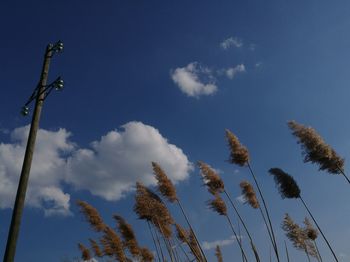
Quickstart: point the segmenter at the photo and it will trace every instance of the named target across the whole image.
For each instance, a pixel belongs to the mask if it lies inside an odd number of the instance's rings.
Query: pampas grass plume
[[[275,183],[278,188],[282,198],[299,198],[300,196],[300,189],[297,184],[293,177],[283,171],[282,169],[278,168],[271,168],[269,171],[270,174],[274,176]]]

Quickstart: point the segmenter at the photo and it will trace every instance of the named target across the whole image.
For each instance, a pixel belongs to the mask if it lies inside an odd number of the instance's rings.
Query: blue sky
[[[133,199],[131,186],[137,179],[152,185],[150,160],[159,161],[177,184],[177,189],[202,242],[211,242],[230,239],[231,234],[223,219],[204,206],[210,196],[202,186],[195,163],[201,159],[219,170],[232,196],[240,196],[238,183],[249,178],[248,170],[227,164],[228,151],[224,137],[225,128],[232,130],[249,149],[252,161],[269,203],[278,238],[282,244],[283,236],[279,226],[286,211],[300,224],[306,214],[298,201],[281,199],[267,170],[272,167],[280,167],[294,176],[311,208],[342,261],[348,261],[350,256],[348,242],[350,208],[346,200],[350,197],[349,188],[343,178],[317,171],[317,166],[303,163],[300,149],[287,127],[286,122],[292,119],[315,128],[345,159],[349,159],[350,125],[347,120],[350,74],[349,1],[343,1],[206,1],[5,1],[0,2],[0,26],[2,34],[0,45],[0,78],[2,89],[0,108],[0,175],[2,182],[0,189],[0,256],[3,256],[12,209],[10,209],[18,179],[29,117],[24,118],[18,113],[38,82],[45,45],[60,39],[65,43],[65,50],[52,59],[49,81],[61,74],[66,84],[64,91],[52,93],[45,102],[32,172],[27,206],[24,212],[17,249],[16,261],[62,261],[62,257],[78,257],[77,242],[87,243],[87,238],[96,236],[84,221],[75,204],[76,199],[86,200],[97,208],[109,224],[113,213],[120,213],[134,226],[141,244],[152,247],[146,226],[132,211]],[[269,258],[267,240],[259,215],[247,206],[238,204],[255,237],[265,261]],[[222,247],[224,258],[240,257],[235,244]],[[324,261],[331,261],[331,255],[320,238],[319,245]],[[294,261],[305,261],[304,254],[289,247]],[[214,250],[207,250],[210,261],[214,261]],[[184,222],[175,209],[179,222]]]

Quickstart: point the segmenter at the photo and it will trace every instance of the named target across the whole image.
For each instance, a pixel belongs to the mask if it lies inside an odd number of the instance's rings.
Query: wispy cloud
[[[234,236],[232,235],[229,239],[217,240],[210,242],[204,241],[202,244],[202,246],[204,250],[208,250],[216,248],[217,245],[221,246],[220,247],[229,245],[233,244],[236,240]]]
[[[231,47],[235,47],[239,48],[243,46],[243,42],[242,39],[235,37],[230,37],[224,40],[220,43],[221,48],[225,50],[229,49]]]
[[[206,67],[202,67],[198,62],[193,62],[184,67],[177,68],[171,72],[171,77],[174,82],[180,89],[183,92],[189,96],[194,97],[198,97],[202,95],[210,95],[216,92],[218,88],[215,83],[215,78],[211,70]]]
[[[226,76],[230,79],[232,79],[239,73],[245,72],[246,71],[245,66],[244,64],[240,64],[234,67],[228,68],[225,71]]]

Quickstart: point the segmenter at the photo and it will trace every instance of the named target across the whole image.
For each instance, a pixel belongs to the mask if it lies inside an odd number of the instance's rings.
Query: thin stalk
[[[243,255],[243,258],[247,261],[248,261],[242,245],[235,231],[231,221],[228,215],[225,215],[225,217],[226,217],[233,232],[239,246]]]
[[[190,261],[190,259],[188,255],[182,246],[182,243],[181,242],[177,240],[178,244],[178,245],[180,248],[182,252],[183,252],[187,259],[187,261]]]
[[[274,249],[274,242],[270,229],[265,216],[262,209],[260,205],[259,206],[259,210],[264,221],[266,228],[268,232],[269,237],[273,247]]]
[[[313,220],[318,229],[326,243],[332,253],[335,260],[336,261],[338,262],[338,258],[336,257],[335,253],[332,248],[330,244],[325,236],[323,232],[316,221],[306,204],[301,196],[299,196],[299,198],[303,204],[309,214]]]
[[[304,250],[308,260],[308,262],[312,262],[310,260],[310,257],[306,248],[305,246]]]
[[[202,257],[203,257],[205,262],[207,262],[207,259],[198,239],[195,232],[192,227],[181,203],[179,199],[176,199],[176,203],[177,202],[188,225],[190,229],[193,233],[193,235],[201,252]]]
[[[179,257],[179,255],[177,251],[177,246],[174,241],[173,239],[168,240],[170,241],[170,243],[172,246],[173,252],[174,250],[175,257],[177,261],[181,261]]]
[[[287,262],[290,262],[288,249],[287,246],[285,239],[284,241],[286,254],[287,258]]]
[[[158,227],[161,233],[163,241],[165,245],[169,255],[171,262],[175,262],[174,261],[172,250],[167,238],[165,237],[164,232],[160,224],[156,221]]]
[[[322,258],[319,251],[318,247],[315,240],[313,240],[313,242],[315,246],[317,253],[318,256],[320,260],[320,262],[324,262],[322,260]]]
[[[226,190],[224,190],[224,192],[235,211],[245,230],[250,240],[250,243],[254,253],[256,261],[259,262],[260,262],[260,259],[257,251],[252,238],[251,235],[248,230],[245,223],[242,218],[233,202]]]
[[[276,239],[273,229],[271,219],[268,210],[267,205],[264,198],[256,177],[253,171],[249,162],[248,163],[247,165],[254,180],[255,184],[257,188],[261,199],[263,203],[264,207],[269,223],[272,236],[274,244],[274,249],[278,262],[280,262],[278,250],[277,246]]]
[[[337,168],[341,173],[347,181],[350,185],[350,180],[346,175],[344,171],[338,166],[337,167]]]
[[[272,257],[271,250],[271,246],[269,246],[269,261],[272,262]]]
[[[238,235],[241,236],[240,224],[239,218],[237,222],[238,231]],[[241,245],[243,245],[242,242],[243,244],[242,239],[241,237],[239,239],[241,243]],[[242,252],[242,261],[246,261],[245,260]]]
[[[157,245],[155,239],[155,238],[151,229],[151,227],[149,221],[147,221],[148,227],[151,234],[152,238],[156,251],[159,262],[161,261],[160,258],[160,257]]]

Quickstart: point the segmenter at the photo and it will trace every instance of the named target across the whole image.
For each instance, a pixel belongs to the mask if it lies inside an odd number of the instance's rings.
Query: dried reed
[[[259,208],[259,206],[260,206],[254,189],[252,185],[247,181],[242,181],[240,184],[240,186],[242,190],[242,194],[244,198],[244,199],[249,205],[255,209]]]
[[[221,250],[218,244],[215,249],[215,255],[217,259],[218,262],[223,262],[223,258]]]
[[[300,190],[296,182],[293,177],[283,171],[282,169],[278,168],[271,168],[269,171],[270,174],[274,176],[274,180],[282,198],[299,198],[300,196]]]
[[[241,145],[238,139],[230,130],[226,129],[225,131],[228,144],[230,152],[229,163],[236,164],[240,166],[247,166],[253,178],[263,204],[264,208],[269,224],[265,223],[270,237],[270,239],[272,235],[272,242],[275,254],[278,262],[280,262],[278,250],[275,236],[272,224],[267,205],[256,177],[249,162],[249,154],[248,150],[245,146]],[[266,220],[264,214],[263,216],[264,220]],[[263,213],[261,209],[262,215]]]
[[[82,214],[83,213],[85,217],[93,229],[94,230],[98,232],[100,232],[104,230],[106,226],[103,221],[97,210],[92,206],[86,202],[78,200],[77,203],[77,204],[80,208]]]
[[[89,249],[84,246],[83,244],[79,243],[78,244],[78,248],[80,249],[82,256],[81,256],[84,261],[89,260],[92,258],[90,253]]]
[[[158,183],[158,189],[162,195],[168,199],[168,201],[172,203],[176,201],[177,199],[176,191],[175,187],[171,181],[163,170],[158,163],[154,162],[152,162],[153,172]]]
[[[95,256],[100,257],[104,256],[103,255],[103,253],[100,248],[98,244],[95,240],[91,239],[89,239],[90,244],[91,248],[94,252]]]
[[[127,261],[123,248],[123,245],[121,240],[117,234],[113,229],[108,226],[106,226],[103,233],[104,233],[100,241],[103,247],[104,256],[105,255],[110,256],[114,256],[118,261],[123,262]]]

